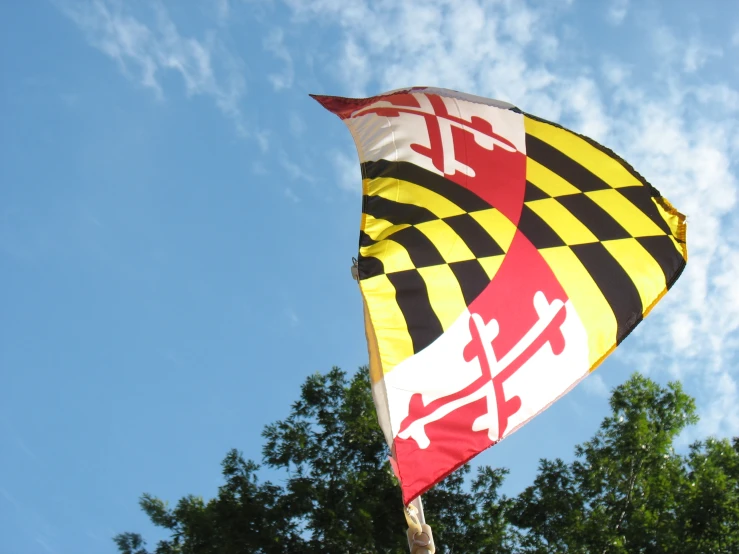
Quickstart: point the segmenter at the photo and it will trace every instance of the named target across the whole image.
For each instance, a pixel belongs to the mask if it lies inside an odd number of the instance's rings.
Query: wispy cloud
[[[607,84],[612,86],[617,87],[623,84],[627,78],[631,76],[631,69],[629,66],[622,63],[609,57],[606,57],[601,64],[601,72],[606,81]]]
[[[687,436],[704,437],[710,435],[726,435],[727,431],[732,434],[736,435],[739,428],[739,412],[736,405],[739,398],[739,390],[736,379],[726,369],[706,376],[706,385],[712,388],[714,392],[711,403],[702,410],[700,422],[696,430]]]
[[[261,176],[269,174],[269,172],[265,166],[261,161],[254,161],[251,165],[251,170],[255,175],[259,175]]]
[[[695,73],[713,59],[723,58],[723,49],[712,44],[703,38],[697,36],[679,37],[677,30],[661,24],[651,27],[650,36],[654,50],[660,60],[660,66],[667,67],[674,65],[684,72],[689,73]]]
[[[336,182],[340,188],[346,191],[361,195],[362,189],[361,174],[357,158],[339,150],[334,150],[329,155],[330,162],[333,165],[336,178]]]
[[[300,324],[300,318],[292,308],[286,308],[285,310],[285,314],[290,323],[290,325],[294,327]]]
[[[698,87],[693,90],[693,94],[700,103],[709,105],[710,107],[723,109],[732,112],[739,111],[739,91],[724,84],[710,84]]]
[[[674,34],[672,30],[663,25],[658,25],[653,30],[650,36],[655,53],[664,59],[675,57],[677,52],[680,47],[680,42]]]
[[[305,122],[301,116],[295,112],[291,112],[289,118],[289,128],[292,136],[296,138],[300,138],[306,130],[306,126]]]
[[[254,136],[256,140],[261,152],[265,153],[269,150],[270,140],[270,130],[262,129],[254,132]]]
[[[723,53],[722,49],[709,46],[700,42],[696,39],[692,39],[689,43],[684,53],[683,64],[685,71],[692,73],[700,69],[712,58],[718,58],[722,57]]]
[[[204,39],[182,36],[163,5],[158,2],[151,3],[151,22],[147,23],[130,13],[122,3],[111,0],[79,0],[75,2],[57,2],[60,10],[74,22],[85,35],[90,44],[115,61],[121,70],[128,78],[153,91],[158,99],[165,99],[165,93],[161,80],[161,74],[167,71],[173,71],[180,74],[188,95],[201,95],[210,97],[222,113],[233,120],[240,134],[248,134],[240,106],[240,102],[246,90],[242,61],[228,50],[215,32],[207,33]],[[220,5],[222,10],[227,2]]]
[[[282,71],[268,74],[268,78],[274,89],[278,91],[292,87],[294,76],[293,62],[292,57],[284,42],[284,31],[280,28],[276,28],[264,39],[264,48],[284,64]]]
[[[11,512],[2,504],[7,503],[11,505],[14,513],[10,520],[15,522],[15,531],[26,536],[31,540],[39,544],[46,552],[54,553],[58,551],[52,545],[52,537],[59,537],[58,529],[53,526],[45,519],[41,513],[37,512],[29,505],[24,505],[18,500],[6,489],[0,486],[0,512],[7,516],[11,516]]]
[[[610,398],[610,391],[603,378],[602,374],[598,373],[595,373],[590,375],[582,381],[582,388],[586,390],[590,394],[603,398]]]
[[[629,0],[611,0],[610,6],[608,8],[606,16],[608,21],[614,25],[619,25],[623,22],[627,15],[629,10]]]
[[[290,187],[285,187],[284,192],[285,197],[294,203],[298,203],[301,201],[300,199]]]
[[[0,495],[9,503],[13,505],[16,510],[17,510],[21,509],[18,503],[15,499],[6,489],[2,488],[0,488]]]
[[[29,459],[36,463],[40,462],[40,458],[36,455],[22,438],[20,434],[10,420],[4,417],[2,420],[4,426],[8,437],[13,437],[19,450],[23,452]]]
[[[229,0],[214,0],[217,19],[220,24],[225,24],[229,18],[231,12],[231,8]]]
[[[284,151],[280,157],[280,164],[287,173],[291,179],[299,181],[314,183],[315,182],[315,178],[310,170],[293,161],[288,156]]]
[[[46,541],[46,537],[40,535],[35,537],[35,542],[39,544],[43,549],[46,552],[53,554],[57,551],[49,545],[50,544]]]

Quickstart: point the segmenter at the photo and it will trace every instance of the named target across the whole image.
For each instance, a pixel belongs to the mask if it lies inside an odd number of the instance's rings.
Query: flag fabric
[[[623,159],[594,141],[502,102],[444,89],[416,87],[364,99],[314,96],[323,106],[340,117],[352,133],[361,164],[363,197],[358,260],[359,285],[363,296],[373,395],[379,422],[391,450],[391,458],[406,504],[483,450],[505,438],[562,396],[599,365],[651,310],[678,278],[687,261],[685,218]]]

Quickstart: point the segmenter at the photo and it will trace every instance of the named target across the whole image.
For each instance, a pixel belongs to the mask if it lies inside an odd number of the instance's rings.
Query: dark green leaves
[[[694,444],[684,456],[674,452],[675,441],[685,427],[697,421],[694,402],[676,382],[663,387],[642,376],[636,375],[611,392],[611,415],[605,418],[592,439],[576,447],[573,461],[541,460],[535,481],[513,500],[498,493],[508,470],[480,467],[474,478],[466,465],[423,496],[428,523],[432,526],[439,554],[536,553],[604,554],[609,553],[719,554],[739,552],[739,441],[708,439]],[[139,502],[153,523],[169,532],[170,538],[158,544],[154,554],[304,554],[331,553],[404,554],[407,550],[400,492],[387,462],[388,449],[377,424],[366,367],[350,377],[336,367],[328,373],[309,376],[287,417],[264,428],[263,462],[271,468],[285,471],[280,484],[258,481],[258,466],[232,449],[222,462],[223,485],[212,500],[186,495],[173,507],[146,493]],[[121,554],[148,554],[141,536],[127,532],[114,538]]]

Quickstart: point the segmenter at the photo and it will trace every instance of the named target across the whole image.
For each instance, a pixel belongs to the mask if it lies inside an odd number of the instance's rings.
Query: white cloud
[[[232,119],[241,134],[247,134],[239,103],[245,92],[245,83],[241,60],[229,52],[212,32],[203,40],[182,36],[162,4],[153,3],[153,23],[148,24],[128,13],[121,3],[110,0],[81,0],[76,2],[58,3],[59,7],[84,33],[90,44],[114,60],[126,76],[153,91],[157,98],[163,99],[165,95],[160,79],[160,74],[168,69],[181,74],[188,95],[202,95],[211,97],[222,113]],[[214,62],[217,56],[218,68]]]
[[[609,131],[610,124],[608,116],[604,113],[604,107],[601,100],[601,95],[598,85],[589,77],[578,77],[563,84],[559,90],[559,96],[558,103],[565,107],[578,131],[597,140],[605,139]]]
[[[611,58],[606,58],[601,65],[601,72],[609,85],[617,87],[625,82],[626,79],[631,76],[631,69],[630,67]]]
[[[261,176],[269,174],[269,172],[265,166],[261,161],[254,161],[251,165],[251,170],[255,175],[259,175]]]
[[[296,112],[291,112],[289,116],[289,125],[290,131],[293,137],[298,138],[302,136],[306,129],[306,124],[302,117]]]
[[[708,43],[697,36],[686,37],[682,36],[678,37],[676,30],[669,28],[664,25],[658,25],[651,28],[649,34],[651,38],[654,50],[662,67],[669,67],[674,65],[684,72],[692,73],[701,70],[710,60],[723,57],[723,50]]]
[[[51,554],[55,554],[57,551],[48,544],[45,539],[48,538],[43,535],[39,535],[35,537],[35,542],[36,542],[47,552]]]
[[[336,25],[345,47],[335,65],[340,69],[335,75],[345,93],[372,93],[413,85],[437,85],[510,101],[523,109],[557,121],[600,140],[626,158],[679,209],[689,215],[688,240],[690,259],[683,277],[619,351],[619,356],[655,377],[684,379],[687,390],[696,397],[707,428],[719,434],[739,434],[739,371],[736,366],[739,319],[739,294],[734,284],[739,271],[738,225],[732,222],[739,184],[734,161],[739,150],[738,90],[730,74],[703,76],[702,69],[722,52],[676,28],[663,25],[642,26],[642,41],[651,41],[653,48],[642,53],[638,74],[630,70],[618,51],[601,53],[597,59],[608,61],[599,67],[592,62],[591,49],[549,3],[538,3],[535,9],[526,1],[437,0],[373,1],[316,0],[312,2],[286,1],[299,21]],[[341,152],[330,153],[341,187],[359,192],[360,173],[356,159]],[[627,16],[628,3],[611,3],[613,22]],[[377,33],[367,33],[366,28],[383,29]],[[602,392],[596,379],[590,386]]]
[[[286,308],[285,310],[285,314],[290,323],[291,326],[295,327],[295,326],[299,325],[300,321],[299,317],[292,308]]]
[[[344,50],[344,57],[339,67],[341,74],[348,86],[348,95],[360,97],[367,95],[366,88],[370,73],[368,57],[362,52],[362,48],[358,46],[354,38],[350,37],[345,39]]]
[[[627,16],[629,8],[629,0],[611,0],[611,2],[607,12],[607,20],[614,25],[620,25]]]
[[[714,107],[719,107],[728,111],[739,111],[739,91],[724,84],[714,84],[712,85],[704,85],[693,90],[697,100],[703,104],[708,104]]]
[[[278,91],[292,87],[294,77],[293,60],[284,42],[284,31],[280,28],[276,28],[266,37],[263,43],[266,50],[284,63],[284,69],[280,72],[268,74],[268,79],[273,86],[274,90]]]
[[[285,197],[294,203],[298,203],[301,201],[300,199],[289,186],[284,189],[284,193]]]
[[[300,181],[311,182],[315,182],[315,178],[310,170],[303,167],[290,159],[287,153],[282,152],[280,159],[280,164],[285,170],[287,172],[291,179]]]
[[[650,36],[657,55],[664,59],[674,57],[680,46],[680,42],[674,35],[673,31],[662,25],[654,27]]]
[[[683,59],[683,66],[685,70],[690,73],[694,72],[701,68],[712,58],[721,58],[724,52],[718,48],[713,48],[701,43],[694,39],[690,41],[685,51]]]
[[[582,386],[589,394],[607,399],[610,395],[610,390],[603,379],[602,375],[599,373],[592,373],[582,381]]]
[[[269,139],[271,132],[268,130],[263,129],[258,131],[254,132],[254,137],[256,140],[261,152],[266,153],[269,149]]]
[[[218,20],[220,24],[225,24],[229,18],[231,11],[229,0],[214,0],[215,4],[216,15]]]
[[[702,411],[698,428],[691,433],[687,434],[689,438],[704,438],[709,435],[717,435],[736,434],[736,430],[739,429],[739,412],[736,405],[739,398],[739,392],[736,379],[728,371],[722,371],[716,374],[707,375],[706,385],[714,391],[710,404]]]
[[[351,156],[342,151],[334,150],[330,155],[330,161],[334,168],[337,185],[344,190],[361,195],[362,191],[362,178],[358,160],[356,154]]]

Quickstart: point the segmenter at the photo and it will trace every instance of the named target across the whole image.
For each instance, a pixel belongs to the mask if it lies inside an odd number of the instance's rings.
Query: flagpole
[[[431,529],[425,521],[421,496],[419,495],[403,510],[408,524],[407,536],[410,552],[410,554],[435,554],[435,546]],[[359,285],[359,275],[358,262],[356,258],[352,257],[351,276]]]
[[[410,554],[435,554],[435,546],[431,529],[425,522],[422,500],[420,494],[404,510],[406,519],[408,526],[407,535],[410,552]]]

